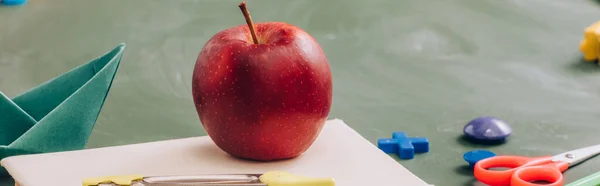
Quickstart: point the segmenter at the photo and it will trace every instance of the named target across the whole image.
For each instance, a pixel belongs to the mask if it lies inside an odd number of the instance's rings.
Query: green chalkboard
[[[378,138],[389,137],[393,131],[405,131],[410,136],[427,136],[431,143],[431,152],[417,156],[411,160],[398,161],[427,182],[439,186],[474,185],[472,174],[464,168],[463,153],[475,149],[488,149],[500,154],[531,155],[549,155],[600,142],[597,132],[600,127],[600,66],[582,61],[578,47],[584,28],[600,19],[600,2],[592,0],[299,0],[249,0],[248,5],[255,22],[282,21],[297,25],[313,35],[322,46],[330,60],[334,81],[334,99],[331,118],[341,118],[374,144]],[[191,97],[191,76],[196,57],[206,41],[219,30],[245,23],[235,0],[106,0],[54,1],[30,0],[27,5],[19,7],[0,7],[0,90],[12,97],[72,68],[123,42],[127,44],[127,50],[88,145],[91,148],[205,135],[195,111]],[[490,115],[504,119],[513,127],[514,133],[506,144],[495,146],[478,146],[461,140],[462,128],[469,120],[482,115]],[[598,171],[600,158],[595,158],[565,172],[567,183]],[[0,183],[10,184],[10,178]]]

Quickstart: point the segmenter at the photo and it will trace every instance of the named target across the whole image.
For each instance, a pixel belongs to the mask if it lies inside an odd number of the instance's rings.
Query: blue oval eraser
[[[0,4],[5,5],[12,6],[17,5],[21,5],[26,3],[28,1],[26,0],[0,0]]]
[[[473,168],[476,163],[481,160],[484,159],[495,156],[495,153],[492,152],[487,150],[474,150],[468,152],[463,155],[464,160],[468,162],[470,168]]]
[[[467,136],[479,140],[491,141],[498,140],[503,140],[509,136],[512,132],[511,127],[505,122],[497,118],[491,117],[480,117],[474,119],[467,124],[463,129],[463,133]]]

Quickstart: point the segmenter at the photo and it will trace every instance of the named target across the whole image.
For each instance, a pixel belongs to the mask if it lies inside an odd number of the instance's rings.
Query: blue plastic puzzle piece
[[[396,153],[398,150],[398,141],[395,139],[385,138],[383,139],[379,139],[378,141],[378,145],[379,149],[380,149],[386,153]]]
[[[484,159],[495,156],[495,153],[485,150],[474,150],[468,152],[463,155],[464,160],[468,162],[470,168],[474,168],[474,165],[479,161],[483,159]]]
[[[28,1],[26,0],[0,0],[0,4],[2,5],[13,6],[22,5],[26,3]]]
[[[407,138],[407,136],[405,132],[393,132],[392,134],[392,138],[395,139],[402,139]]]
[[[398,156],[402,159],[410,159],[414,158],[415,150],[410,140],[406,139],[401,139],[399,145],[399,149]]]
[[[429,152],[429,142],[427,138],[423,138],[407,137],[406,132],[392,132],[392,138],[384,138],[378,140],[378,145],[379,149],[380,149],[386,153],[395,153],[402,159],[410,159],[414,158],[414,153],[422,153]]]
[[[427,138],[410,138],[411,142],[415,149],[415,152],[418,153],[422,153],[429,152],[429,142]]]

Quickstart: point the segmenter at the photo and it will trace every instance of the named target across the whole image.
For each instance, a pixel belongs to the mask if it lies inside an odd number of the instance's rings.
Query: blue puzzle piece
[[[406,132],[394,132],[391,139],[387,138],[379,139],[378,144],[379,149],[380,149],[386,153],[395,153],[402,159],[410,159],[414,158],[414,153],[422,153],[429,152],[429,142],[427,138],[423,138],[407,137]]]
[[[26,4],[25,3],[28,1],[26,0],[0,0],[0,5],[14,6]]]
[[[415,150],[410,140],[404,139],[400,141],[399,146],[399,152],[397,153],[400,158],[403,159],[410,159],[414,158]]]
[[[495,156],[495,153],[485,150],[475,150],[467,152],[463,156],[464,160],[468,162],[470,168],[473,168],[476,163],[481,160],[484,159]]]
[[[392,134],[392,138],[395,139],[403,139],[407,138],[407,136],[405,132],[393,132]]]
[[[429,142],[427,138],[410,138],[410,140],[415,149],[415,152],[418,153],[422,153],[429,152]]]
[[[380,149],[386,153],[394,153],[398,152],[398,140],[394,139],[385,138],[383,139],[379,139],[378,141],[378,145],[379,149]]]

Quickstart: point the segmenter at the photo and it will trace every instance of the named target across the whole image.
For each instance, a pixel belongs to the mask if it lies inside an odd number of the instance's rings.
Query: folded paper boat
[[[11,99],[0,92],[0,159],[12,156],[21,155],[76,150],[84,149],[107,96],[120,63],[126,45],[121,43],[118,47],[93,60],[71,70]],[[0,166],[0,176],[8,176],[7,171]]]

